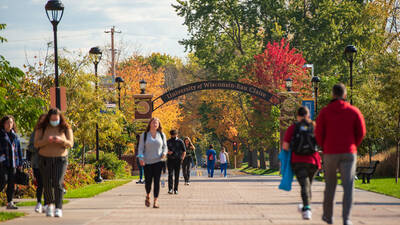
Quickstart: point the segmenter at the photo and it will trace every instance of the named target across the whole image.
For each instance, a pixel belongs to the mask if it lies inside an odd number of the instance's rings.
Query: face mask
[[[54,127],[58,126],[60,124],[60,120],[55,120],[57,121],[50,121],[50,125]]]

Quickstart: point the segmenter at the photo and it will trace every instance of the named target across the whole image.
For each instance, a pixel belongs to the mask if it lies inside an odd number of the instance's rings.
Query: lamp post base
[[[95,182],[100,183],[104,180],[103,179],[101,176],[101,171],[99,166],[97,169],[97,173],[95,179],[94,177]]]

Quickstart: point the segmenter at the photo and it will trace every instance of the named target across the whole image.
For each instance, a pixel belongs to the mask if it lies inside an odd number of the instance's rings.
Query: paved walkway
[[[200,176],[194,176],[190,186],[180,185],[179,195],[168,195],[166,187],[161,189],[160,200],[160,209],[146,208],[144,204],[144,187],[133,182],[90,199],[83,199],[73,200],[64,206],[64,218],[48,218],[41,214],[33,213],[33,207],[22,207],[21,211],[29,212],[28,216],[3,223],[8,225],[45,225],[49,224],[76,225],[111,225],[115,224],[156,225],[169,224],[178,225],[183,224],[220,225],[287,224],[297,225],[302,224],[326,224],[321,221],[322,199],[324,184],[316,181],[313,187],[313,220],[309,221],[302,220],[300,215],[297,211],[297,206],[300,202],[299,187],[296,182],[291,192],[282,191],[277,188],[280,178],[276,176],[266,176],[232,175],[228,178],[216,177],[211,179],[204,176],[204,171],[200,170]],[[355,225],[364,224],[383,225],[400,224],[400,199],[393,198],[356,189],[355,202],[352,219]],[[334,224],[342,224],[341,217],[341,205],[342,189],[339,185],[336,197]]]

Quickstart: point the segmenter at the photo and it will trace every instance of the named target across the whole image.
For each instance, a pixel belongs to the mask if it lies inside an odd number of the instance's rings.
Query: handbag
[[[17,170],[15,176],[16,184],[24,185],[28,185],[29,183],[29,175],[26,173],[20,170]]]

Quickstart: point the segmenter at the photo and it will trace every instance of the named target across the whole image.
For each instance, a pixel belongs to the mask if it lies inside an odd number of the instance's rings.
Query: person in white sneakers
[[[219,155],[220,166],[221,170],[221,176],[227,177],[227,168],[229,160],[229,157],[227,152],[226,151],[225,147],[222,147],[221,151]]]
[[[47,114],[42,114],[39,118],[33,132],[32,132],[29,143],[28,148],[29,153],[30,151],[30,156],[31,166],[33,170],[33,174],[36,182],[36,192],[37,204],[35,208],[35,212],[39,213],[43,213],[44,211],[44,207],[43,207],[41,202],[43,191],[43,181],[42,176],[40,172],[39,165],[39,156],[38,151],[39,150],[34,147],[34,140],[35,132],[37,129],[39,124],[43,122]]]
[[[302,204],[299,205],[299,210],[301,213],[303,219],[308,220],[312,219],[311,204],[311,187],[315,174],[321,167],[321,160],[317,148],[314,133],[314,124],[310,119],[310,114],[307,107],[301,106],[297,111],[296,122],[293,124],[286,130],[282,146],[283,150],[287,151],[291,150],[291,161],[292,169],[301,187],[301,192]]]
[[[50,217],[62,217],[62,204],[64,192],[64,176],[66,172],[68,161],[68,149],[73,146],[73,133],[71,127],[66,121],[64,117],[58,109],[50,109],[44,120],[44,122],[39,124],[38,128],[35,134],[34,147],[39,149],[39,161],[40,171],[43,177],[45,200],[48,207],[45,214]]]

